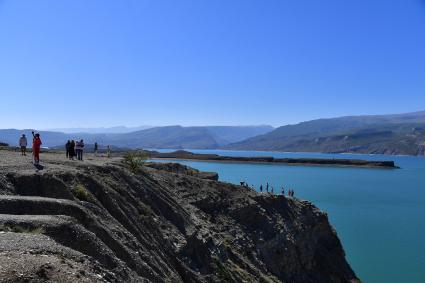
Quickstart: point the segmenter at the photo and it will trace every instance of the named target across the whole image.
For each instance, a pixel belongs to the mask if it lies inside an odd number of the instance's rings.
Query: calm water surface
[[[317,206],[328,213],[331,224],[335,227],[345,249],[348,261],[363,282],[425,282],[425,158],[421,157],[353,155],[343,154],[287,153],[207,150],[189,150],[198,153],[213,153],[230,156],[310,157],[331,158],[357,158],[373,160],[393,160],[403,169],[375,169],[276,165],[180,161],[181,163],[201,170],[219,172],[220,180],[237,184],[243,179],[257,188],[268,181],[275,188],[275,192],[280,192],[281,186],[294,189],[296,197],[312,201]]]

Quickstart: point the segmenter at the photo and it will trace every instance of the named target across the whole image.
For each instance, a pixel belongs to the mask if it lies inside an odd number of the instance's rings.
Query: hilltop
[[[258,193],[244,187],[220,182],[211,174],[199,174],[193,169],[176,164],[164,165],[147,164],[136,173],[130,172],[121,162],[119,156],[111,159],[87,155],[87,161],[81,162],[64,160],[63,154],[47,153],[42,154],[43,169],[36,171],[28,157],[23,157],[12,151],[0,150],[0,265],[0,281],[5,282],[204,282],[357,282],[356,276],[345,259],[344,252],[336,233],[330,225],[326,215],[309,202],[291,198]]]

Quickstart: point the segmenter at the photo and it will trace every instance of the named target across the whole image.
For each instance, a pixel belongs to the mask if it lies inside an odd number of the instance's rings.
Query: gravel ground
[[[48,237],[40,234],[0,232],[0,282],[101,282],[105,282],[102,274],[94,271],[86,256],[80,253],[60,245]]]
[[[0,282],[77,282],[106,282],[111,280],[104,280],[105,272],[97,262],[93,262],[88,256],[60,244],[51,238],[43,234],[38,230],[31,231],[24,228],[18,233],[10,231],[10,227],[24,227],[23,223],[31,223],[36,226],[57,226],[74,220],[70,217],[59,215],[18,215],[0,214]],[[41,167],[37,168],[33,165],[31,152],[22,157],[17,151],[2,149],[0,153],[0,184],[7,174],[14,172],[29,175],[65,171],[75,172],[93,165],[101,165],[115,162],[119,162],[119,158],[107,158],[103,156],[96,157],[92,154],[86,154],[84,161],[68,160],[63,153],[41,153]],[[24,199],[31,199],[36,202],[38,197],[20,197]],[[50,200],[60,202],[70,202],[65,200]],[[2,198],[9,198],[3,194]]]
[[[7,150],[0,150],[0,172],[7,169],[8,172],[14,169],[18,170],[22,172],[28,171],[28,173],[32,173],[35,171],[47,172],[60,169],[61,170],[67,169],[73,171],[79,167],[84,167],[92,165],[102,165],[119,161],[122,158],[118,157],[107,158],[103,155],[96,156],[91,153],[85,154],[84,161],[72,160],[67,159],[64,153],[58,152],[41,153],[40,158],[40,167],[38,168],[34,166],[31,153],[29,153],[25,156],[23,156],[18,152]]]

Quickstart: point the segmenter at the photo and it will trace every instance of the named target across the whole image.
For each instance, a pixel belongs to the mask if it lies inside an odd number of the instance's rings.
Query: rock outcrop
[[[0,151],[0,266],[0,282],[357,282],[357,278],[345,259],[344,252],[336,233],[329,224],[327,216],[308,202],[284,197],[261,194],[243,187],[204,178],[195,170],[177,165],[147,165],[137,173],[130,172],[118,160],[94,159],[83,162],[61,161],[62,156],[57,154],[44,154],[43,170],[36,171],[29,162],[12,152]]]
[[[155,163],[151,162],[146,164],[147,167],[153,168],[164,171],[173,173],[186,175],[195,177],[203,179],[219,181],[219,177],[218,173],[214,172],[203,172],[193,168],[177,163]]]

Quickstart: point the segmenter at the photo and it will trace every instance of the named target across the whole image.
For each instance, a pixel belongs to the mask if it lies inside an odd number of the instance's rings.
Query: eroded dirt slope
[[[176,165],[146,167],[134,174],[121,165],[119,158],[111,159],[89,156],[85,162],[67,161],[59,154],[46,154],[42,155],[44,168],[37,171],[30,162],[30,158],[21,157],[18,153],[0,150],[0,282],[253,282],[355,282],[356,277],[346,260],[342,247],[326,216],[309,202],[257,193],[243,187],[201,178],[202,174],[195,174],[187,168],[176,169]],[[175,173],[167,172],[167,168],[172,168]]]

